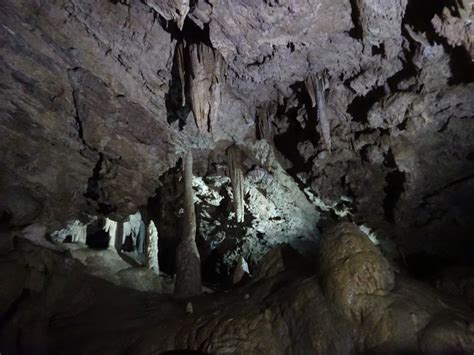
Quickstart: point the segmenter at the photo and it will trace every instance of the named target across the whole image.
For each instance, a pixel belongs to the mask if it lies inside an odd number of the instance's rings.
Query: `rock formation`
[[[189,90],[190,94],[192,108],[198,129],[202,132],[212,132],[213,128],[217,122],[218,113],[221,97],[221,87],[223,79],[223,61],[220,55],[211,48],[201,42],[197,44],[191,44],[187,47],[189,52],[190,66]]]
[[[270,103],[260,107],[257,111],[257,134],[260,139],[264,139],[270,142],[274,141],[273,140],[273,135],[272,122],[276,113],[276,105]]]
[[[242,157],[241,151],[235,145],[229,147],[227,151],[228,163],[232,187],[233,194],[233,198],[235,217],[237,223],[242,223],[244,220],[245,207],[244,194],[244,177],[241,165]]]
[[[182,42],[179,42],[176,47],[177,58],[178,64],[178,70],[181,87],[181,106],[185,107],[186,103],[186,69],[185,64],[184,49],[184,45],[186,45]]]
[[[192,185],[193,173],[193,160],[192,153],[188,152],[183,159],[183,163],[184,209],[182,224],[182,233],[180,241],[176,251],[176,273],[175,290],[174,292],[176,297],[188,297],[197,295],[202,292],[201,277],[201,264],[199,252],[196,245],[196,216],[194,202],[194,194]]]
[[[448,42],[451,46],[464,46],[470,55],[472,60],[474,60],[474,30],[472,23],[474,20],[474,2],[471,0],[458,0],[452,8],[444,7],[443,11],[441,15],[435,15],[432,21],[434,27],[437,33],[446,38]]]
[[[328,119],[326,99],[326,91],[329,87],[327,75],[325,71],[324,71],[316,75],[308,77],[305,81],[305,85],[309,95],[311,99],[312,107],[317,106],[317,116],[320,132],[325,145],[330,152],[331,148],[331,140],[330,123]]]
[[[104,282],[91,282],[91,276],[84,274],[79,264],[52,250],[33,245],[25,240],[17,240],[15,248],[9,257],[2,261],[2,269],[16,274],[17,278],[6,278],[2,285],[0,316],[2,314],[1,349],[10,353],[25,351],[37,353],[120,353],[133,346],[135,354],[158,353],[174,350],[213,353],[269,351],[273,354],[324,353],[397,353],[410,351],[416,353],[467,353],[474,344],[473,318],[466,306],[448,301],[441,295],[424,284],[393,274],[386,266],[386,260],[355,225],[345,223],[335,227],[322,237],[326,244],[321,250],[321,277],[326,280],[331,279],[348,282],[349,287],[325,281],[323,291],[319,288],[317,278],[295,251],[284,247],[273,251],[264,258],[256,273],[260,278],[229,293],[198,296],[188,303],[134,291],[117,298],[120,288]],[[116,334],[127,331],[128,336],[117,338]],[[23,305],[20,309],[12,308],[14,303]],[[41,313],[33,311],[36,306],[41,306]],[[351,262],[355,257],[358,261],[355,267]],[[21,296],[33,292],[35,297]],[[344,263],[345,254],[351,260]],[[84,334],[89,338],[84,343]]]
[[[321,242],[321,267],[324,278],[323,284],[325,292],[349,318],[359,321],[365,318],[368,310],[363,307],[370,307],[370,304],[364,304],[365,297],[374,296],[387,296],[395,285],[394,273],[380,251],[358,227],[351,223],[343,223],[335,227],[325,234]]]
[[[0,11],[0,275],[0,309],[0,354],[78,354],[157,353],[186,350],[207,353],[337,354],[358,353],[472,353],[473,260],[474,130],[473,4],[471,0],[206,0],[2,0]],[[193,152],[184,161],[183,170],[179,165],[184,152]],[[249,277],[241,277],[246,260]]]
[[[147,230],[146,247],[146,266],[154,272],[154,273],[159,274],[158,251],[158,231],[152,219],[149,223]]]
[[[190,8],[190,0],[164,0],[166,1],[158,0],[146,0],[145,3],[157,12],[166,19],[175,21],[176,24],[181,31],[184,25],[185,20],[189,12]]]

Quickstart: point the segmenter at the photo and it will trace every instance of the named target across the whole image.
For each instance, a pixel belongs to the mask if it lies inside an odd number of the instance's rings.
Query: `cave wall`
[[[272,107],[271,123],[276,160],[318,209],[352,215],[357,222],[368,223],[380,231],[385,250],[400,256],[394,249],[421,250],[428,240],[433,253],[445,250],[448,234],[457,240],[450,254],[469,245],[472,186],[474,173],[472,135],[473,90],[469,43],[451,40],[430,21],[436,16],[448,27],[450,19],[442,4],[422,7],[417,0],[313,1],[199,1],[191,3],[144,1],[35,1],[5,1],[0,11],[1,57],[1,168],[2,218],[15,228],[39,221],[52,230],[71,220],[104,213],[118,220],[144,206],[160,185],[160,176],[173,167],[186,149],[193,148],[197,176],[206,176],[212,151],[223,151],[233,143],[250,146],[256,138],[255,118],[263,107]],[[197,129],[189,101],[177,117],[177,43],[199,44],[224,61],[222,74],[218,74],[219,92],[219,108],[212,133]],[[319,114],[311,104],[304,80],[325,71],[328,81],[325,97],[332,150],[325,149]],[[189,92],[188,96],[211,101],[212,96]],[[458,11],[460,17],[467,22],[471,12]],[[185,85],[193,80],[187,67]]]

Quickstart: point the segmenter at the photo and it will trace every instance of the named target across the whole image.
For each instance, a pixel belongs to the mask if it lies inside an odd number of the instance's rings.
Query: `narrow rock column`
[[[317,76],[316,84],[317,109],[319,121],[322,136],[328,150],[331,151],[331,139],[330,126],[327,114],[327,107],[326,102],[325,91],[328,86],[327,79],[324,72]]]
[[[259,139],[264,140],[271,142],[273,141],[272,122],[274,116],[276,112],[276,107],[270,104],[266,104],[258,110],[258,118],[257,127],[258,131],[257,131]]]
[[[124,229],[123,222],[118,222],[117,225],[115,243],[115,249],[118,251],[116,252],[121,252],[122,247],[124,242]]]
[[[227,151],[228,161],[231,181],[233,193],[233,198],[236,220],[238,223],[242,223],[244,220],[244,212],[245,208],[243,184],[244,180],[243,172],[241,166],[241,155],[239,149],[235,146],[231,146]]]
[[[181,84],[181,104],[183,108],[186,104],[186,87],[185,78],[186,72],[185,68],[184,49],[184,44],[183,42],[179,42],[176,48],[177,54],[178,68],[179,76]]]
[[[317,114],[319,122],[319,126],[324,143],[329,151],[331,151],[331,140],[330,125],[327,113],[327,108],[325,92],[329,85],[326,72],[324,71],[316,75],[312,75],[307,78],[304,83],[310,97],[311,101],[313,107],[317,106]]]
[[[184,205],[183,228],[181,240],[177,248],[176,257],[176,276],[174,293],[176,297],[189,297],[202,293],[200,256],[195,242],[196,228],[196,218],[194,202],[194,194],[192,186],[192,181],[193,175],[192,171],[193,161],[191,152],[188,152],[183,160],[184,190]]]
[[[146,240],[146,264],[147,268],[151,269],[154,273],[159,274],[158,250],[158,231],[152,219],[149,224],[147,229]]]
[[[114,221],[108,218],[106,218],[105,223],[104,230],[108,233],[110,238],[109,241],[109,248],[111,249],[115,249],[116,240],[117,228],[117,222]]]
[[[315,79],[313,75],[311,75],[307,77],[304,82],[305,86],[311,101],[312,107],[315,107],[317,103],[316,98],[315,91],[315,82],[314,84]]]
[[[192,44],[188,46],[190,69],[189,87],[188,87],[191,100],[191,105],[198,129],[202,132],[211,132],[216,123],[221,94],[221,85],[223,74],[223,58],[211,48],[201,43],[197,44]]]

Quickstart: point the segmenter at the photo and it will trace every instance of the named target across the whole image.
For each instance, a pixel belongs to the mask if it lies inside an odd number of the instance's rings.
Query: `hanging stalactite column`
[[[326,91],[329,87],[328,77],[326,71],[322,71],[316,75],[310,75],[304,82],[308,93],[310,97],[312,106],[313,107],[317,106],[317,113],[319,124],[319,128],[325,145],[328,151],[331,151],[331,139],[330,124],[327,113],[326,95]]]
[[[233,193],[233,197],[236,220],[237,223],[242,223],[244,220],[244,212],[245,208],[244,195],[244,177],[241,165],[241,159],[242,159],[240,150],[235,146],[230,146],[227,151],[228,162]]]
[[[221,95],[221,87],[223,79],[223,60],[221,56],[211,48],[202,43],[190,44],[188,48],[190,68],[189,87],[189,95],[191,99],[191,105],[198,129],[202,132],[212,132],[213,128],[216,124]]]
[[[184,192],[184,210],[182,236],[176,252],[176,272],[175,289],[174,293],[176,297],[190,297],[202,293],[200,256],[195,242],[196,230],[196,216],[194,202],[194,194],[192,184],[193,174],[192,170],[193,164],[192,152],[188,152],[183,160]]]

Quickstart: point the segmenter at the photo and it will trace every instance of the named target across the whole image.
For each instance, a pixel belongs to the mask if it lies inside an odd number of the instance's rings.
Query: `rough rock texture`
[[[206,353],[231,353],[314,354],[389,353],[411,352],[430,353],[452,352],[457,353],[469,352],[474,344],[473,317],[464,305],[448,303],[433,289],[410,280],[398,279],[394,289],[382,296],[369,292],[356,294],[357,306],[365,302],[364,318],[355,320],[351,317],[346,319],[332,300],[318,285],[318,280],[296,254],[285,247],[265,257],[258,272],[261,278],[227,293],[202,296],[180,301],[163,296],[123,289],[85,274],[79,264],[63,253],[39,247],[17,238],[13,252],[0,258],[1,273],[15,273],[17,278],[1,278],[0,349],[4,353],[119,354],[132,351],[136,354],[159,354],[165,351],[190,350]],[[364,253],[374,253],[368,241],[356,234],[356,246]],[[336,229],[351,237],[350,226],[346,224]],[[321,256],[327,260],[339,257],[337,253],[326,255]],[[283,253],[283,261],[289,256],[291,263],[281,262]],[[192,303],[192,314],[186,311]]]
[[[453,231],[465,246],[470,225],[466,217],[473,172],[472,147],[472,65],[459,51],[443,44],[430,20],[442,18],[443,5],[421,7],[414,1],[331,1],[327,0],[263,2],[245,1],[92,1],[84,0],[46,2],[38,0],[31,4],[23,1],[6,1],[1,8],[2,111],[1,174],[1,213],[11,226],[23,226],[40,221],[51,231],[73,219],[88,219],[90,215],[107,214],[118,220],[144,206],[160,184],[160,176],[174,166],[179,157],[190,148],[197,149],[196,165],[204,167],[211,152],[221,152],[234,143],[252,142],[256,135],[274,142],[280,163],[319,208],[349,210],[359,222],[366,222],[381,232],[381,240],[392,240],[410,254],[425,245],[415,236],[424,235],[432,242],[431,253],[456,254],[457,250],[447,248],[441,237],[450,231],[453,220],[461,220]],[[303,89],[305,79],[326,72],[329,86],[326,92],[327,121],[319,131],[315,129],[317,113]],[[469,1],[465,1],[451,15],[463,20],[466,28],[471,29]],[[182,95],[192,82],[206,83],[205,87],[191,91],[194,101]],[[206,109],[194,107],[195,119],[207,128],[198,130],[189,109],[197,103]],[[324,151],[330,140],[332,155]],[[256,116],[263,119],[256,131]],[[210,125],[213,129],[212,136],[206,132]]]
[[[459,276],[462,289],[452,286],[459,275],[440,276],[439,282],[421,273],[431,259],[438,267],[472,268],[474,175],[474,82],[472,55],[472,1],[370,0],[145,0],[3,0],[0,11],[0,253],[5,259],[3,275],[17,275],[1,282],[7,284],[0,330],[10,352],[32,353],[31,348],[48,340],[46,353],[82,353],[159,352],[173,350],[309,353],[472,351],[472,322],[469,309],[448,304],[438,293],[407,278],[410,274],[432,283],[449,296],[471,297],[469,272]],[[142,264],[145,224],[126,217],[140,209],[145,221],[155,220],[160,236],[160,268],[171,275],[176,271],[175,254],[181,233],[176,231],[184,212],[178,159],[192,149],[195,171],[187,186],[195,189],[196,241],[191,253],[200,256],[203,279],[222,282],[243,256],[253,274],[267,252],[285,242],[317,263],[320,213],[325,221],[346,216],[359,225],[369,226],[380,244],[376,247],[351,225],[332,232],[322,246],[321,291],[314,275],[292,274],[285,279],[288,258],[280,251],[259,280],[210,301],[205,294],[191,301],[193,313],[185,316],[186,304],[118,289],[84,274],[93,271],[119,285],[136,283],[135,289],[149,290],[149,269],[124,265]],[[70,244],[84,243],[84,227],[97,219],[117,222],[115,241],[102,228],[100,246],[131,250],[120,254],[81,248],[58,252],[52,240],[68,241],[68,233],[49,234],[75,221]],[[244,216],[233,208],[229,166],[224,152],[233,145],[243,152],[240,206],[246,205]],[[15,244],[14,234],[41,246],[30,247],[25,241]],[[356,253],[343,246],[346,239],[362,252]],[[324,73],[325,82],[308,82]],[[84,262],[85,268],[69,257],[67,252]]]
[[[211,48],[201,43],[189,45],[188,51],[190,67],[189,92],[194,115],[198,129],[202,132],[212,132],[217,123],[218,111],[221,98],[221,83],[223,80],[223,62],[221,56]]]
[[[358,350],[373,353],[398,353],[406,351],[424,353],[467,353],[474,345],[474,334],[472,313],[466,305],[456,305],[449,303],[432,289],[420,283],[400,277],[396,277],[380,251],[358,227],[351,223],[341,223],[323,235],[320,261],[325,295],[335,302],[348,318],[358,324],[357,343]]]
[[[474,27],[471,25],[474,20],[474,2],[471,0],[462,0],[457,2],[455,8],[450,9],[446,7],[444,9],[441,17],[437,15],[432,20],[433,25],[438,34],[439,34],[446,38],[448,42],[451,46],[464,46],[469,53],[472,59],[474,60]]]
[[[395,282],[394,273],[380,251],[358,227],[351,223],[343,223],[327,232],[322,240],[320,249],[321,257],[321,270],[324,277],[323,285],[327,296],[335,302],[348,317],[359,321],[365,318],[366,304],[359,302],[366,296],[374,295],[385,296],[394,288]]]
[[[244,196],[244,177],[242,169],[241,162],[243,158],[239,149],[235,146],[230,146],[227,151],[228,164],[229,168],[233,195],[233,200],[235,212],[236,222],[240,223],[244,222],[245,205]]]

